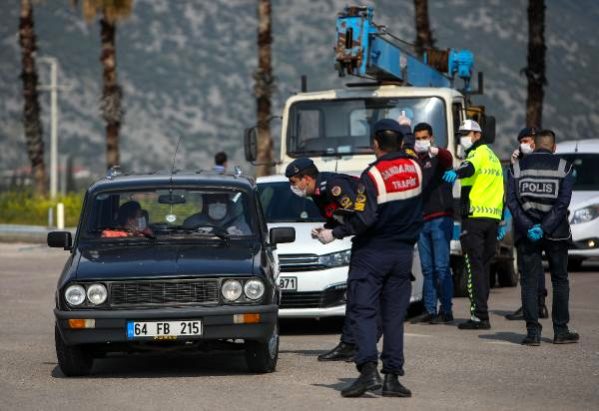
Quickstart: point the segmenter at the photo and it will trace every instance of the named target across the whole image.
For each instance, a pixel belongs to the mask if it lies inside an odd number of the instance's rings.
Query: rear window
[[[277,182],[275,183],[259,183],[258,187],[261,203],[263,207],[266,218],[268,223],[283,222],[320,222],[324,221],[317,207],[311,198],[307,197],[299,197],[293,194],[291,190],[288,182]]]
[[[570,153],[566,154],[560,154],[561,157],[572,163],[574,169],[576,173],[576,180],[573,189],[579,191],[599,191],[599,154],[591,153]]]

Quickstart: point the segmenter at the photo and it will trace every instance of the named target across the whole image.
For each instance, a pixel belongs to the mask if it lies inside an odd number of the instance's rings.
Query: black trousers
[[[471,316],[481,320],[489,320],[487,303],[490,289],[490,263],[496,252],[498,226],[499,221],[495,219],[485,218],[467,218],[462,221],[462,231],[460,236],[460,240],[465,260],[465,265],[468,278],[468,289],[471,307],[470,308]]]
[[[537,330],[538,326],[538,278],[545,275],[542,263],[542,252],[545,251],[545,255],[549,264],[549,269],[553,288],[552,317],[554,332],[558,334],[568,331],[569,313],[569,285],[567,268],[568,254],[568,246],[566,241],[552,241],[544,239],[534,242],[526,238],[519,241],[517,245],[518,252],[522,262],[522,269],[523,311],[527,329]]]

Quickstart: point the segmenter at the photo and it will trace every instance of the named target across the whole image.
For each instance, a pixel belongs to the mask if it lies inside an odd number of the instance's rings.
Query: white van
[[[300,198],[291,192],[287,178],[280,175],[257,178],[257,183],[263,208],[269,229],[277,226],[294,227],[296,234],[296,242],[277,245],[277,252],[280,265],[279,282],[282,294],[279,316],[283,318],[315,318],[339,316],[345,316],[346,287],[351,245],[351,239],[336,240],[325,245],[312,238],[310,233],[313,228],[322,226],[325,222],[311,198]],[[422,297],[422,287],[423,281],[418,253],[415,251],[412,272],[416,279],[412,284],[411,302],[421,301]]]
[[[569,268],[573,270],[579,269],[584,259],[595,257],[599,257],[599,139],[580,140],[568,141],[558,143],[556,153],[572,163],[576,173],[576,180],[569,209],[569,218],[572,234],[572,239],[569,251]]]

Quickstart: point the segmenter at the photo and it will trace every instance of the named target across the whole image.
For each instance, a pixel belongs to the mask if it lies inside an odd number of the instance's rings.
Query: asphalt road
[[[338,391],[358,374],[351,363],[318,363],[315,357],[338,342],[339,321],[287,321],[282,324],[281,350],[277,373],[250,376],[246,371],[242,355],[225,353],[209,355],[121,357],[96,361],[92,378],[65,378],[58,368],[54,351],[52,310],[54,286],[68,253],[37,245],[0,243],[0,405],[0,410],[85,409],[169,410],[174,409],[271,409],[370,410],[398,408],[405,409],[520,409],[599,410],[599,264],[583,266],[583,271],[571,274],[571,327],[581,333],[581,343],[573,345],[552,345],[551,320],[543,320],[545,333],[541,347],[524,347],[518,344],[524,333],[524,324],[506,321],[501,316],[519,305],[519,288],[493,289],[490,300],[492,331],[458,331],[455,326],[406,325],[406,375],[401,381],[414,392],[411,399],[384,398],[374,395],[356,399],[343,399]],[[455,299],[456,319],[466,319],[466,299]]]

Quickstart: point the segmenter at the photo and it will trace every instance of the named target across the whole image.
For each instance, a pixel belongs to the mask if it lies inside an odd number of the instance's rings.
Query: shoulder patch
[[[342,192],[342,190],[340,186],[336,185],[331,188],[331,194],[334,196],[339,196]]]

